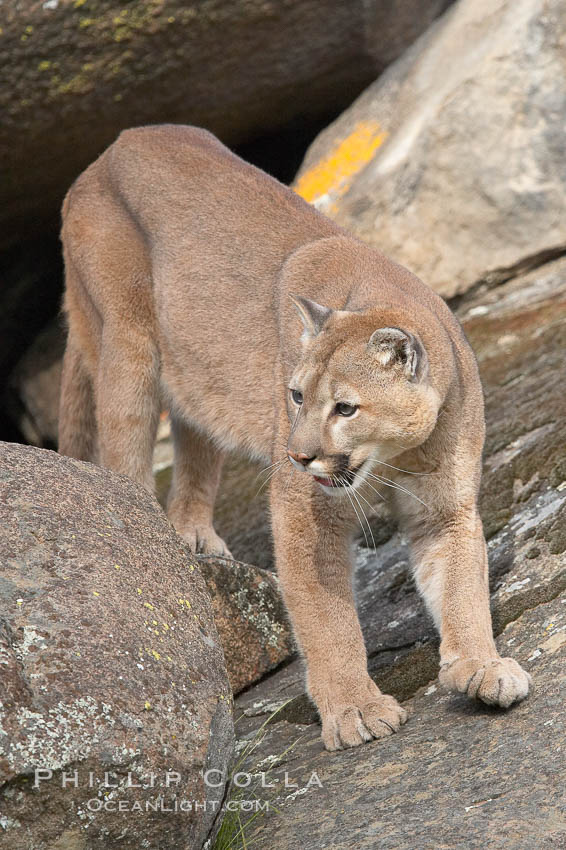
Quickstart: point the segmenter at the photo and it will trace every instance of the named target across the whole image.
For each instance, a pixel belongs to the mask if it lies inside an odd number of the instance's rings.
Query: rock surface
[[[280,593],[277,579],[273,574],[250,565],[219,558],[206,558],[199,556],[198,562],[210,595],[215,624],[223,647],[230,684],[235,694],[262,678],[267,673],[289,658],[296,651]]]
[[[563,140],[566,88],[563,45],[566,38],[566,18],[561,0],[460,0],[312,144],[295,184],[297,191],[348,229],[409,268],[445,297],[460,293],[482,280],[497,282],[566,251],[566,179]]]
[[[460,847],[469,850],[554,850],[566,846],[563,788],[566,780],[564,703],[566,696],[566,596],[562,596],[529,611],[507,627],[497,643],[501,652],[513,654],[535,678],[537,688],[529,699],[507,713],[442,693],[433,683],[405,704],[413,716],[397,735],[353,750],[330,754],[322,749],[317,727],[275,721],[253,754],[253,768],[266,772],[266,781],[275,787],[256,792],[259,799],[268,800],[273,810],[250,826],[246,839],[260,850],[288,850],[292,848],[340,850],[345,847],[391,850],[434,850]]]
[[[0,843],[11,850],[89,850],[94,847],[158,848],[200,847],[213,826],[217,812],[213,807],[164,815],[161,806],[173,806],[175,801],[215,800],[219,807],[224,787],[205,788],[202,768],[225,770],[232,754],[233,734],[230,688],[204,582],[184,543],[174,533],[154,499],[130,481],[100,468],[33,448],[0,443],[0,559],[2,563],[0,638],[1,687],[0,722]],[[37,788],[33,789],[35,768],[53,772]],[[167,770],[178,774],[167,788]],[[125,801],[126,810],[116,811],[117,801]]]
[[[438,663],[437,636],[411,581],[406,549],[397,532],[374,551],[358,547],[356,586],[360,618],[369,655],[369,669],[381,688],[405,702],[417,714],[401,733],[383,743],[336,756],[323,752],[315,710],[304,693],[302,664],[295,660],[237,698],[238,736],[243,741],[253,740],[259,726],[277,709],[271,730],[254,755],[266,770],[297,738],[301,741],[279,764],[299,784],[274,800],[282,815],[264,821],[255,838],[257,848],[273,848],[306,847],[390,847],[399,850],[461,846],[480,850],[487,846],[520,850],[566,846],[566,824],[554,776],[565,775],[563,714],[566,646],[566,377],[562,362],[566,344],[566,258],[493,288],[469,297],[460,306],[460,317],[477,354],[486,396],[487,434],[481,509],[488,542],[494,626],[501,650],[516,657],[535,677],[535,695],[507,715],[455,697],[442,696],[436,681]],[[325,788],[307,787],[312,770],[317,771]]]

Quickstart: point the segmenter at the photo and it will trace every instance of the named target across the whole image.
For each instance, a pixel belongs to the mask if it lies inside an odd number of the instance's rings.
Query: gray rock
[[[281,597],[277,577],[271,573],[253,566],[219,558],[198,556],[198,562],[210,596],[214,619],[223,649],[230,683],[234,694],[253,684],[294,654],[295,649],[291,631]]]
[[[566,94],[562,47],[566,32],[563,0],[460,0],[319,137],[309,151],[295,184],[298,191],[352,232],[409,268],[444,296],[452,296],[483,280],[498,282],[566,251],[566,178],[563,146]]]
[[[555,850],[566,845],[563,787],[566,780],[564,702],[566,695],[566,596],[561,596],[522,615],[505,629],[498,642],[501,653],[512,653],[535,678],[536,689],[529,699],[507,713],[443,693],[434,683],[405,704],[413,716],[398,735],[333,755],[324,751],[315,727],[274,720],[253,753],[248,768],[265,772],[265,783],[275,787],[255,792],[272,809],[248,827],[247,840],[260,850],[340,848],[399,850],[435,850],[459,847],[469,850]]]
[[[225,787],[205,788],[202,770],[208,767],[225,771],[232,755],[233,735],[230,688],[206,590],[199,569],[151,496],[122,476],[42,450],[2,443],[0,447],[0,557],[0,672],[0,841],[11,850],[67,848],[199,848],[213,827]],[[203,799],[209,800],[208,808],[165,815],[161,808]],[[51,772],[34,789],[36,768]],[[167,788],[167,771],[177,772],[180,780],[171,779]],[[126,811],[112,810],[123,800]]]

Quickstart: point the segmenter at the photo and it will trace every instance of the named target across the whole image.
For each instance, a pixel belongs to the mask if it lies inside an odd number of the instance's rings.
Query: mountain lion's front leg
[[[505,708],[527,697],[531,678],[512,658],[500,658],[494,643],[489,602],[487,555],[481,520],[475,508],[468,508],[444,517],[423,514],[412,533],[412,543],[416,581],[441,634],[441,651],[440,682],[449,688]]]
[[[277,568],[285,601],[299,646],[306,660],[308,690],[321,715],[323,743],[330,750],[359,745],[365,741],[390,735],[406,720],[406,713],[393,697],[382,694],[368,674],[366,652],[352,594],[349,518],[341,513],[344,509],[340,503],[316,491],[317,485],[304,474],[285,469],[282,474],[275,476],[271,492],[271,506]]]

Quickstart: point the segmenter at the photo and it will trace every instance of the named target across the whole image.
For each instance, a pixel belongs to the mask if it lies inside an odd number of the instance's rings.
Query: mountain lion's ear
[[[290,297],[299,314],[304,326],[305,332],[308,337],[316,336],[320,331],[333,312],[332,310],[304,297],[290,294]]]
[[[427,360],[425,349],[416,336],[410,333],[394,327],[386,327],[375,330],[368,343],[368,350],[375,354],[383,366],[399,364],[403,367],[403,371],[409,379],[414,380],[422,378],[426,372]]]

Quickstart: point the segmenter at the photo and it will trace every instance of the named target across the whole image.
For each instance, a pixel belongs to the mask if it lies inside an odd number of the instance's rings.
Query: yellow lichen
[[[325,209],[332,209],[334,201],[343,195],[349,188],[356,174],[369,163],[375,152],[382,144],[386,136],[376,121],[360,121],[348,136],[336,144],[331,150],[300,177],[295,187],[295,191],[308,202],[315,203],[325,195],[330,195],[330,200]]]

